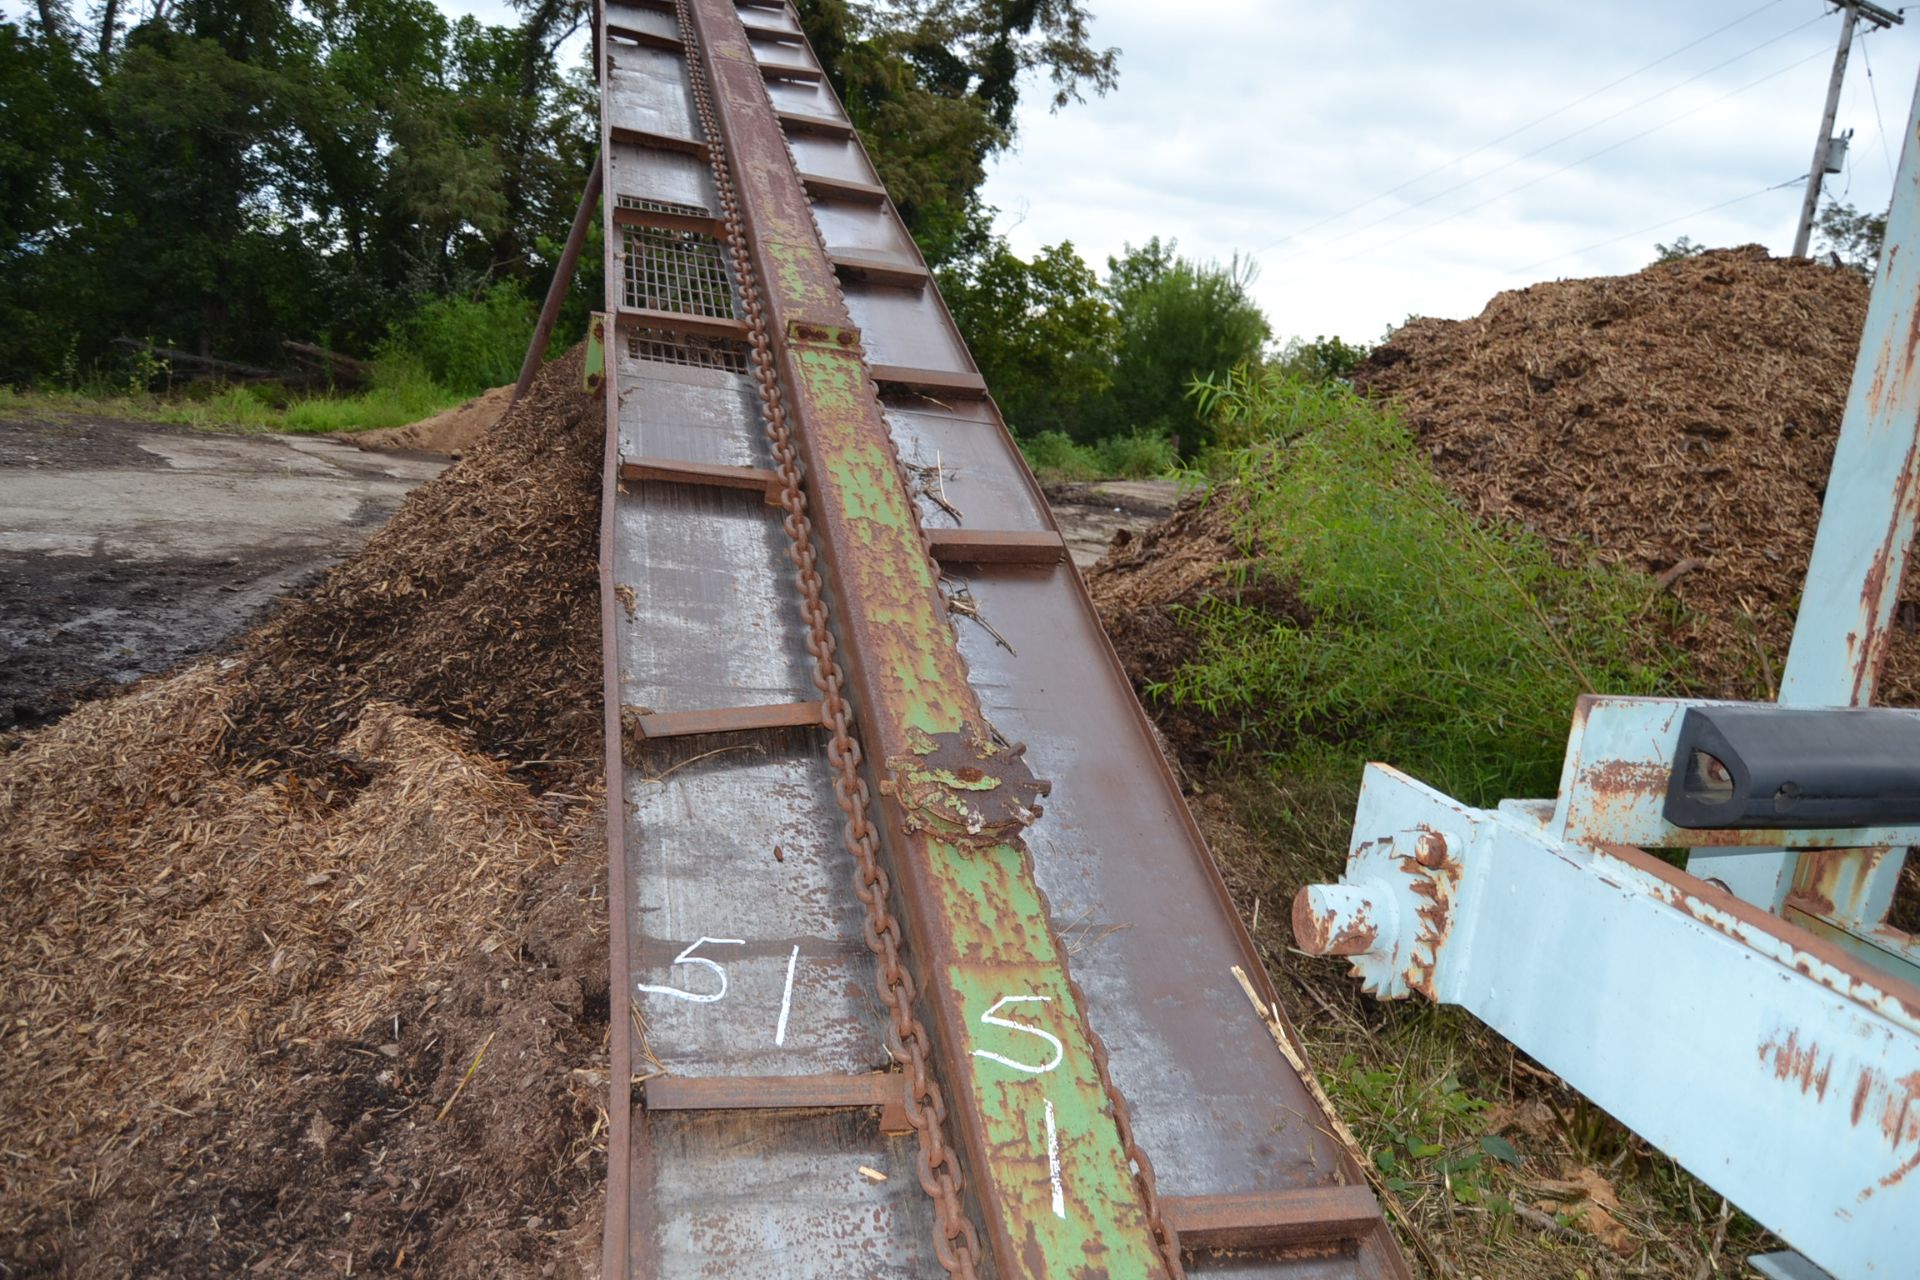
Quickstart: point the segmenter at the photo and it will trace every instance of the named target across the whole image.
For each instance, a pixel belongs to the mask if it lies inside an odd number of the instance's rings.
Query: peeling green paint
[[[771,259],[779,288],[789,297],[800,303],[819,301],[823,293],[807,273],[804,251],[784,239],[776,238],[766,242],[767,256]]]
[[[863,607],[870,644],[866,656],[896,693],[886,708],[906,749],[888,758],[880,789],[899,805],[907,831],[925,834],[931,874],[955,959],[947,973],[966,1020],[968,1077],[953,1086],[972,1090],[990,1151],[996,1194],[986,1200],[1012,1239],[1026,1275],[1160,1277],[1165,1273],[1061,966],[1058,946],[1022,849],[1008,841],[1021,824],[996,809],[1013,761],[980,744],[974,756],[934,753],[939,736],[966,733],[968,742],[987,743],[919,538],[916,515],[890,455],[876,436],[866,369],[855,352],[808,342],[787,346],[823,459],[822,500],[837,510],[850,541],[838,564]],[[1052,1103],[1062,1191],[1061,1212],[1055,1213],[1045,1111]],[[999,1016],[1044,1030],[1055,1040],[979,1021],[1007,996]],[[1057,1041],[1060,1061],[1044,1072],[1026,1072],[975,1052],[984,1051],[1029,1066],[1043,1066]]]
[[[1005,843],[981,852],[944,842],[934,842],[933,855],[945,918],[954,923],[954,952],[964,961],[1001,964],[1057,964],[1059,957],[1045,919],[1036,887],[1022,872],[1020,851]]]
[[[968,722],[963,675],[948,622],[938,610],[936,584],[919,539],[917,520],[889,452],[867,431],[869,390],[865,365],[854,351],[833,346],[790,346],[810,424],[826,451],[824,499],[836,506],[860,554],[841,557],[840,568],[867,603],[880,669],[900,689],[905,726],[934,734],[958,731]]]
[[[946,976],[966,1012],[966,1051],[973,1068],[969,1082],[984,1120],[999,1195],[998,1211],[1019,1255],[1034,1276],[1159,1278],[1166,1274],[1137,1199],[1137,1190],[1089,1052],[1079,1032],[1080,1014],[1056,964],[951,964]],[[1061,1196],[1054,1201],[1051,1150],[1059,1165]],[[1009,1027],[982,1021],[988,1015],[1016,1025]],[[1052,1108],[1052,1142],[1047,1125],[1048,1103]]]
[[[860,359],[851,352],[815,347],[795,350],[795,361],[801,376],[816,403],[824,410],[841,415],[860,415],[867,382],[867,373]]]

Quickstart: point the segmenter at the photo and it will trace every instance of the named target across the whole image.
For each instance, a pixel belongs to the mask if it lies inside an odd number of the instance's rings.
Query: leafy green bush
[[[1285,443],[1352,412],[1373,413],[1372,405],[1356,396],[1345,383],[1301,374],[1283,365],[1257,367],[1242,364],[1220,379],[1204,378],[1193,381],[1189,393],[1212,426],[1214,447],[1201,461],[1211,471],[1230,475],[1241,467],[1240,453],[1251,446],[1268,442]]]
[[[358,395],[306,398],[289,404],[274,429],[296,432],[323,432],[350,431],[406,425],[432,415],[469,397],[464,393],[450,390],[434,380],[420,363],[388,354],[376,362],[372,386]]]
[[[1148,478],[1168,474],[1178,463],[1169,440],[1146,434],[1114,436],[1087,446],[1076,442],[1062,432],[1050,431],[1019,439],[1019,445],[1030,466],[1043,481],[1051,483],[1084,483],[1117,478]]]
[[[1178,462],[1170,440],[1164,437],[1140,433],[1111,437],[1096,443],[1095,453],[1104,478],[1142,479],[1165,475],[1174,470]]]
[[[1653,693],[1672,660],[1650,611],[1656,592],[1644,577],[1596,564],[1571,569],[1555,566],[1541,540],[1512,527],[1483,528],[1442,487],[1397,419],[1344,387],[1240,372],[1202,389],[1202,404],[1252,442],[1228,455],[1241,503],[1235,530],[1248,556],[1234,599],[1211,599],[1183,612],[1200,639],[1198,658],[1179,669],[1167,690],[1175,700],[1227,719],[1229,746],[1267,751],[1295,772],[1356,775],[1363,760],[1387,760],[1472,803],[1489,804],[1504,796],[1552,793],[1576,696],[1582,692]]]
[[[529,343],[538,309],[517,285],[503,281],[472,297],[459,296],[430,300],[399,325],[381,354],[388,360],[413,360],[432,380],[452,392],[468,397],[515,380]]]
[[[1100,458],[1093,448],[1075,442],[1063,432],[1047,431],[1019,439],[1018,443],[1029,465],[1041,480],[1052,483],[1073,482],[1089,482],[1103,478]]]
[[[1275,363],[1305,380],[1321,382],[1350,379],[1355,369],[1368,356],[1370,348],[1364,345],[1348,343],[1339,337],[1320,335],[1310,342],[1296,338],[1287,343],[1279,353]]]

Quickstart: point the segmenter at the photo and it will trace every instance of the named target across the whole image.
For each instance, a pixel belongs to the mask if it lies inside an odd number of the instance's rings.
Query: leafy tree
[[[17,382],[101,361],[117,336],[143,337],[253,363],[276,362],[281,337],[317,339],[366,355],[432,300],[457,296],[497,318],[500,281],[534,296],[557,259],[595,142],[595,90],[587,67],[562,70],[556,51],[590,14],[588,0],[514,0],[519,21],[500,27],[445,16],[431,0],[35,0],[32,16],[0,24],[0,375]],[[978,193],[987,158],[1010,141],[1021,86],[1045,76],[1055,106],[1113,87],[1117,54],[1091,45],[1083,0],[800,0],[808,31],[929,260],[986,263],[995,249]],[[1046,313],[1083,285],[1060,259],[1042,258],[1031,286]],[[1101,359],[1093,353],[1061,365],[1069,399],[1087,392]],[[1060,323],[1091,323],[1067,305]]]
[[[44,0],[39,21],[0,24],[0,102],[10,123],[0,144],[0,320],[0,377],[20,380],[100,358],[117,335],[140,336],[253,362],[275,362],[280,337],[320,338],[367,354],[397,322],[434,297],[475,294],[502,278],[529,292],[543,283],[568,224],[594,143],[590,77],[560,73],[554,51],[586,13],[584,0],[528,0],[527,20],[512,28],[449,20],[426,0],[160,0],[123,30],[128,11],[106,1],[80,22],[61,0]]]
[[[1265,316],[1249,294],[1255,264],[1236,255],[1228,264],[1192,261],[1177,255],[1177,242],[1156,237],[1140,247],[1127,246],[1120,258],[1109,258],[1106,292],[1120,320],[1105,434],[1137,431],[1152,435],[1177,435],[1182,456],[1192,456],[1209,442],[1211,428],[1187,394],[1193,382],[1257,361],[1271,333]]]
[[[1289,341],[1279,353],[1273,364],[1277,369],[1308,383],[1348,383],[1356,366],[1366,359],[1370,349],[1363,345],[1350,344],[1338,337],[1321,335],[1310,342],[1296,338]]]
[[[1111,380],[1112,351],[1120,326],[1095,274],[1068,242],[1045,248],[1030,261],[1022,261],[1001,237],[993,237],[986,249],[940,272],[941,290],[1009,424],[1026,436],[1053,430],[1084,439],[1094,427]]]
[[[70,353],[69,326],[40,300],[58,287],[57,272],[49,269],[50,259],[61,255],[68,234],[93,203],[92,174],[100,101],[76,48],[70,42],[34,28],[0,22],[0,118],[7,122],[0,130],[0,378],[12,370],[60,362]]]
[[[1821,210],[1814,224],[1821,237],[1821,251],[1829,255],[1835,264],[1872,276],[1877,269],[1887,227],[1887,212],[1876,215],[1861,212],[1849,204],[1830,200]]]
[[[1682,235],[1670,244],[1656,243],[1656,264],[1686,259],[1706,252],[1706,246],[1692,241],[1688,236]]]
[[[1088,8],[1078,0],[796,0],[801,24],[910,229],[930,262],[939,265],[985,248],[977,199],[987,160],[1012,142],[1021,77],[1031,72],[1048,75],[1053,109],[1081,100],[1086,89],[1102,95],[1117,84],[1118,51],[1091,45]]]

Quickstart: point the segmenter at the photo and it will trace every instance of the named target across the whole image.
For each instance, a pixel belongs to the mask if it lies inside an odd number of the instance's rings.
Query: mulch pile
[[[1673,637],[1689,661],[1681,679],[1697,697],[1771,698],[1785,658],[1867,305],[1868,283],[1856,273],[1803,260],[1775,259],[1757,245],[1656,265],[1630,276],[1558,281],[1500,294],[1475,319],[1416,319],[1392,334],[1354,374],[1357,389],[1396,405],[1443,480],[1477,516],[1521,525],[1542,537],[1563,564],[1594,556],[1642,571],[1665,585],[1682,607]],[[1089,576],[1089,586],[1137,683],[1167,679],[1192,648],[1167,608],[1224,590],[1238,551],[1229,533],[1231,491],[1183,507],[1163,527],[1113,551]],[[1910,580],[1880,693],[1883,702],[1920,703],[1920,581]]]
[[[453,408],[405,426],[344,434],[338,438],[363,450],[416,451],[443,454],[459,458],[478,443],[506,411],[512,394],[512,386],[502,386],[488,391]]]
[[[1667,580],[1685,612],[1678,640],[1692,664],[1684,679],[1700,697],[1770,698],[1787,651],[1866,311],[1869,284],[1857,273],[1804,260],[1772,258],[1758,245],[1648,267],[1635,275],[1547,283],[1496,296],[1480,316],[1466,321],[1415,320],[1393,334],[1354,375],[1358,389],[1396,403],[1445,482],[1479,516],[1513,522],[1542,535],[1563,563],[1593,554]],[[1882,700],[1905,704],[1920,700],[1920,647],[1909,624],[1896,639],[1882,685]],[[1920,582],[1910,582],[1901,615],[1913,618]]]
[[[1117,537],[1105,556],[1086,573],[1089,590],[1124,669],[1150,710],[1167,755],[1179,765],[1198,769],[1211,762],[1221,726],[1203,710],[1145,697],[1147,686],[1166,681],[1198,653],[1198,638],[1178,617],[1178,610],[1194,606],[1207,597],[1241,597],[1233,571],[1249,562],[1233,530],[1236,508],[1232,491],[1187,495],[1167,519],[1137,536]]]
[[[444,1276],[569,1276],[597,1270],[607,1027],[596,563],[600,422],[576,354],[549,365],[535,391],[459,464],[415,493],[361,554],[226,655],[80,708],[50,727],[0,744],[0,897],[10,908],[0,963],[0,1269],[7,1276],[333,1275],[411,1269]]]

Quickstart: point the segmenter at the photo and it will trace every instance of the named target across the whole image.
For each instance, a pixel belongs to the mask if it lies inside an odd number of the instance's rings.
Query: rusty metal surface
[[[824,188],[795,172],[732,3],[697,0],[687,5],[741,194],[744,241],[735,254],[750,319],[763,303],[779,376],[759,364],[777,456],[791,442],[798,455],[782,469],[808,475],[806,495],[791,490],[789,528],[819,652],[827,645],[807,533],[817,532],[822,559],[836,582],[833,603],[864,745],[879,779],[873,810],[886,834],[878,843],[865,813],[867,793],[836,741],[849,817],[849,849],[860,864],[877,949],[884,943],[885,1000],[917,1081],[906,1100],[933,1177],[941,1264],[967,1276],[988,1259],[998,1274],[1179,1274],[1178,1247],[1157,1218],[1151,1161],[1130,1140],[1124,1103],[1109,1087],[1102,1052],[1089,1031],[1017,831],[1036,814],[1018,760],[982,717],[953,644],[946,613],[841,294],[807,206]],[[872,862],[882,842],[908,943],[900,946],[885,883]],[[920,1082],[923,1062],[937,1054],[945,1093]],[[832,708],[839,674],[823,662],[817,674]],[[945,1116],[964,1154],[958,1161],[945,1142]],[[1018,1001],[1029,1021],[996,1015]],[[1026,1046],[1022,1036],[1051,1045],[1051,1056]],[[852,193],[850,184],[827,183],[823,194]]]
[[[683,738],[657,743],[622,740],[618,709],[644,707],[684,714],[811,698],[804,649],[788,608],[782,536],[762,494],[619,478],[625,462],[652,459],[704,467],[765,468],[770,460],[756,400],[738,355],[669,334],[642,341],[623,331],[611,343],[603,604],[608,632],[609,759],[625,766],[609,815],[615,982],[633,992],[628,1034],[614,1036],[613,1145],[605,1275],[706,1275],[738,1247],[779,1231],[757,1265],[725,1267],[725,1275],[923,1275],[931,1236],[923,1194],[871,1115],[759,1115],[750,1124],[725,1111],[661,1118],[635,1106],[629,1079],[865,1073],[888,1066],[883,1031],[868,999],[872,964],[843,874],[829,858],[838,821],[817,730]],[[608,245],[619,245],[612,218],[719,207],[709,176],[685,132],[662,149],[609,141]],[[679,62],[604,40],[612,87],[602,129],[687,129],[692,117]],[[744,1133],[753,1145],[715,1146],[708,1141]],[[882,1183],[858,1173],[862,1165],[892,1174]],[[652,69],[639,79],[618,69],[621,63]],[[742,896],[739,885],[755,881],[767,892]],[[694,949],[699,938],[743,938]]]
[[[647,1081],[643,1100],[650,1111],[764,1109],[872,1109],[879,1113],[882,1132],[891,1134],[911,1132],[901,1107],[899,1084],[893,1073],[877,1071],[842,1075],[697,1077],[662,1075]]]
[[[1370,1189],[1364,1186],[1349,1185],[1274,1193],[1208,1197],[1170,1197],[1165,1201],[1167,1215],[1175,1222],[1184,1243],[1195,1249],[1238,1249],[1280,1245],[1338,1245],[1368,1233],[1379,1220],[1379,1204]]]
[[[610,286],[620,279],[618,226],[729,224],[728,200],[700,156],[728,156],[748,233],[730,271],[748,319],[693,340],[662,317],[622,316],[608,370],[609,452],[603,593],[611,709],[608,753],[623,775],[610,818],[616,986],[632,993],[628,1035],[616,1034],[606,1275],[971,1275],[952,1216],[958,1206],[982,1226],[979,1270],[1005,1276],[1179,1273],[1151,1233],[1156,1179],[1197,1228],[1193,1273],[1306,1277],[1407,1275],[1350,1159],[1311,1120],[1317,1106],[1268,1041],[1230,972],[1257,960],[1070,564],[978,564],[988,557],[1053,560],[1059,537],[919,260],[824,83],[765,75],[761,64],[813,65],[803,43],[739,31],[792,24],[786,10],[698,0],[682,47],[708,71],[724,137],[702,135],[696,87],[649,6],[611,7],[601,42]],[[773,451],[760,349],[775,355],[841,620],[834,645],[857,697],[875,814],[908,960],[929,1023],[920,1038],[951,1108],[965,1201],[928,1197],[927,1127],[888,1136],[918,1105],[875,987],[874,917],[851,892],[827,728],[745,728],[769,706],[815,705],[820,632],[801,624],[788,549],[795,506],[769,507],[760,478],[784,465]],[[893,1122],[869,1104],[875,1078],[907,1089]],[[980,612],[954,632],[940,580]],[[645,723],[738,731],[651,738]],[[953,552],[936,570],[921,522]]]
[[[622,460],[620,477],[624,482],[649,480],[749,490],[761,494],[770,502],[776,502],[779,485],[777,474],[767,469],[673,460],[630,458]]]
[[[808,700],[814,696],[800,630],[789,601],[783,535],[761,494],[733,489],[696,489],[688,485],[647,482],[625,486],[636,501],[622,511],[615,584],[630,593],[635,617],[648,619],[648,626],[634,628],[619,656],[627,690],[624,705],[674,712]]]
[[[1061,535],[1053,531],[1023,531],[968,528],[964,529],[936,529],[927,530],[928,545],[934,557],[944,563],[971,564],[1017,564],[1044,565],[1056,563],[1066,558],[1066,545]]]
[[[631,947],[627,978],[639,1021],[635,1029],[646,1068],[685,1076],[843,1074],[885,1069],[889,1064],[882,1020],[868,993],[873,973],[859,904],[848,891],[837,843],[840,818],[824,768],[817,730],[650,742],[627,770],[630,855],[637,876],[629,891]],[[703,937],[714,940],[688,954],[688,945]]]
[[[745,706],[698,711],[643,714],[632,708],[627,708],[624,723],[630,732],[644,739],[660,739],[683,736],[746,732],[770,729],[816,727],[821,723],[823,704],[817,701]]]
[[[1039,875],[1074,954],[1074,969],[1088,995],[1090,1017],[1108,1042],[1116,1083],[1133,1102],[1140,1141],[1151,1150],[1168,1195],[1223,1194],[1362,1181],[1340,1151],[1312,1126],[1287,1120],[1318,1110],[1310,1095],[1278,1053],[1260,1052],[1267,1034],[1231,975],[1233,964],[1260,971],[1238,919],[1094,616],[1070,565],[1050,569],[996,568],[962,574],[985,621],[1004,637],[1011,651],[982,628],[962,627],[959,639],[985,706],[1005,734],[1027,742],[1034,770],[1055,783],[1045,816],[1028,833]]]
[[[1548,835],[1575,843],[1629,844],[1657,848],[1763,848],[1783,845],[1796,849],[1849,849],[1920,842],[1920,826],[1852,828],[1715,830],[1674,827],[1663,813],[1682,721],[1689,707],[1744,705],[1709,701],[1590,695],[1579,697],[1552,818],[1546,825]]]

